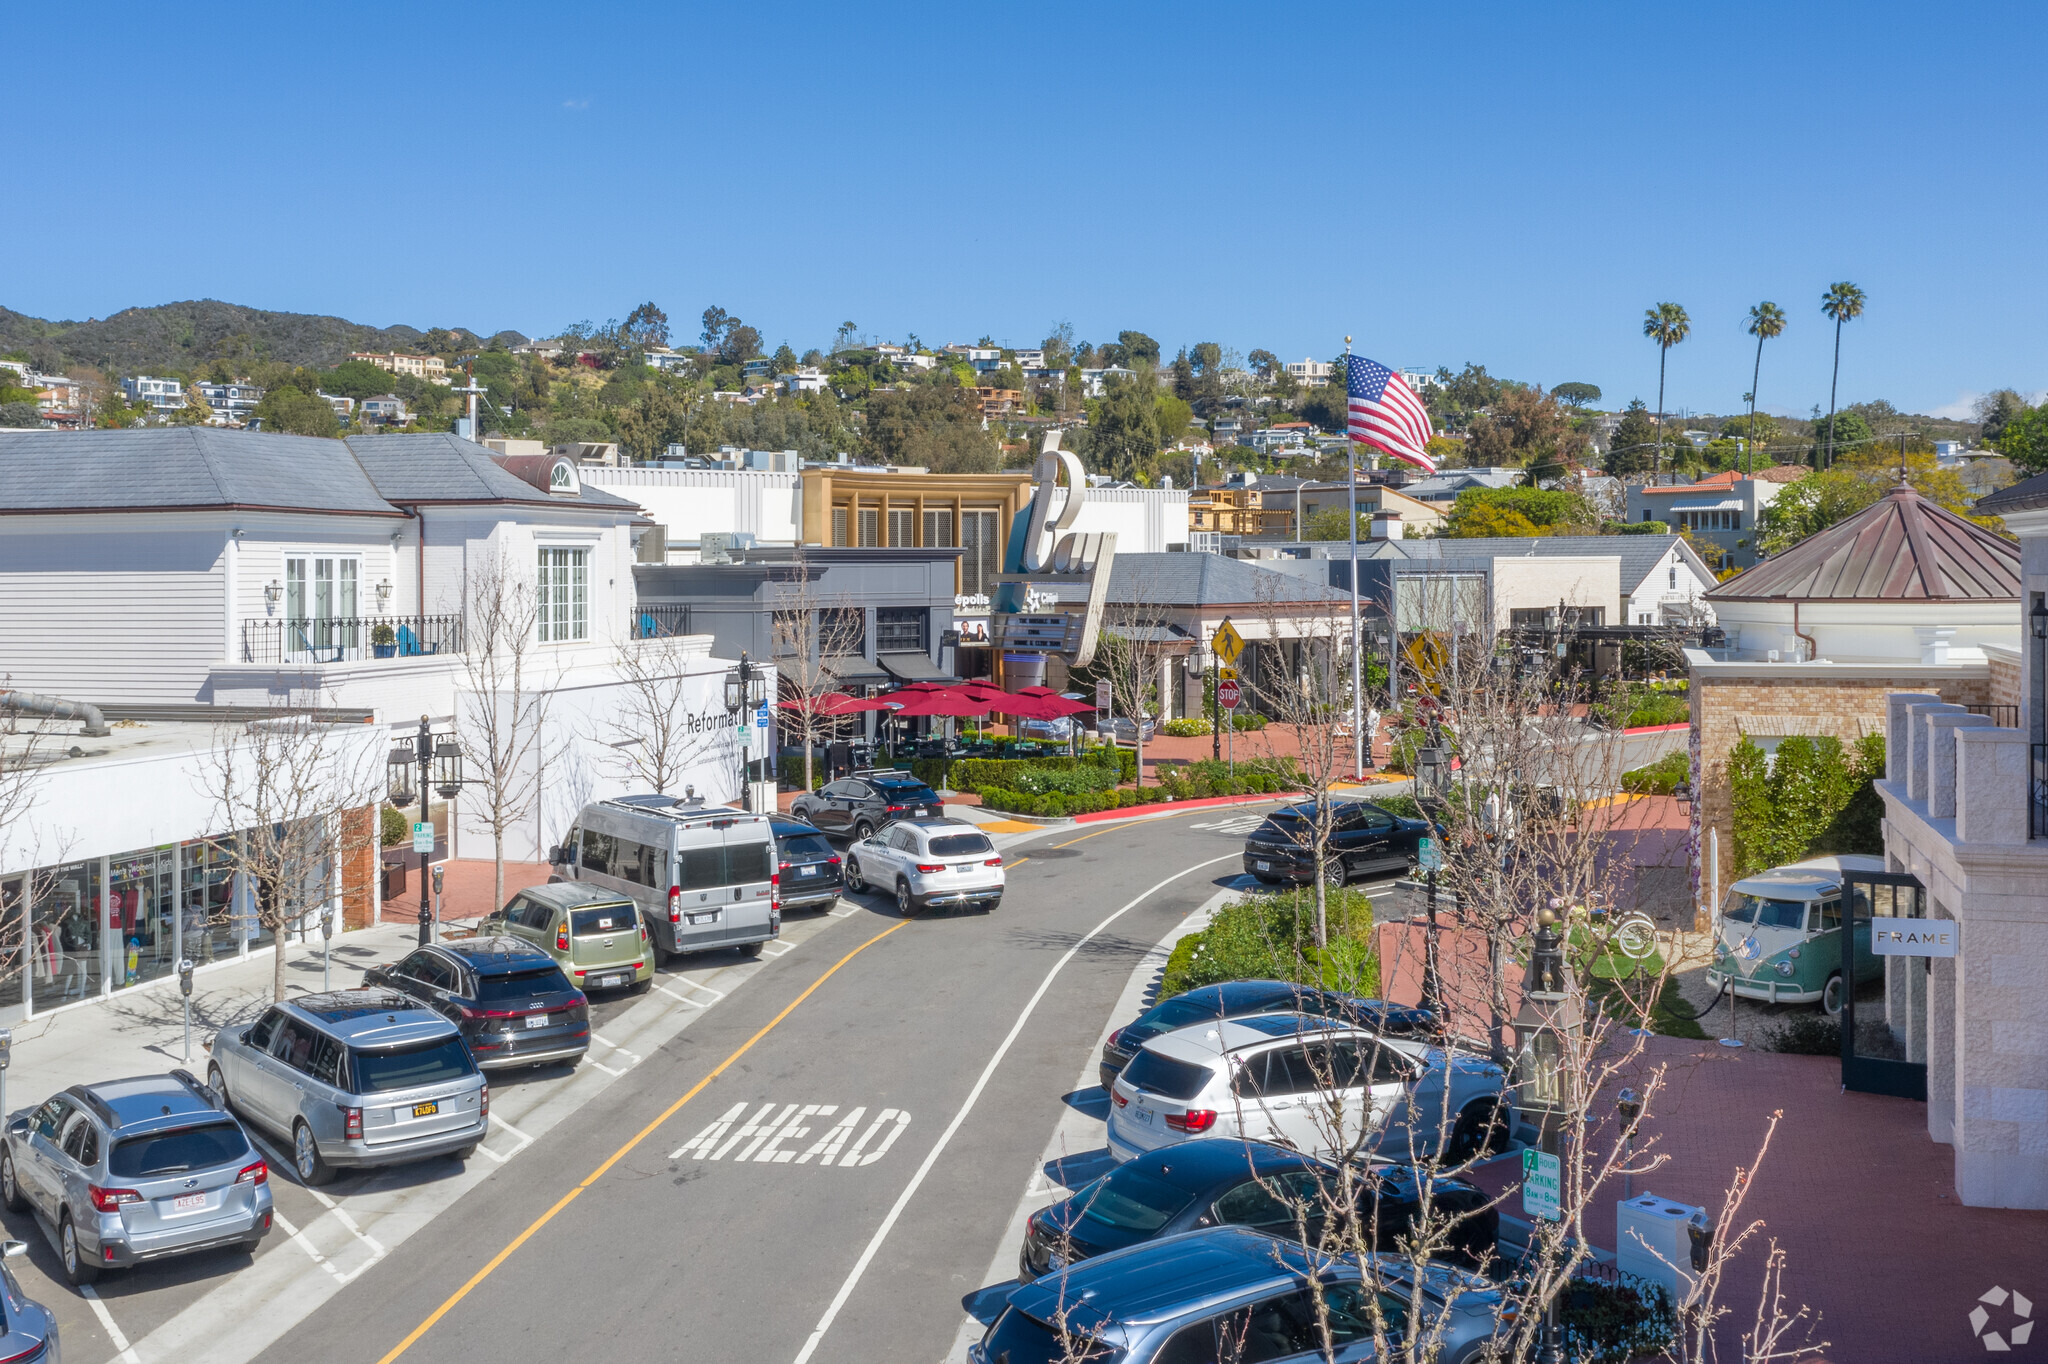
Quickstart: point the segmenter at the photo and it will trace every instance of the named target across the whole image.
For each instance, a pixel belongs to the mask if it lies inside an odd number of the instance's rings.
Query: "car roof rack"
[[[747,811],[725,805],[708,805],[696,795],[694,787],[686,787],[686,794],[681,797],[658,793],[648,793],[607,799],[598,803],[637,814],[658,816],[680,823],[708,824],[712,827],[722,827],[749,820],[767,820],[767,814]]]

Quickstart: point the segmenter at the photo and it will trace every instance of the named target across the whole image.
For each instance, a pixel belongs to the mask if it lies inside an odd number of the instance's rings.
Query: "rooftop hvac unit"
[[[657,525],[641,530],[635,538],[635,562],[643,564],[665,564],[667,560],[667,530],[665,526]]]
[[[699,562],[706,564],[727,564],[735,561],[736,535],[728,532],[705,532],[700,537],[700,547]]]

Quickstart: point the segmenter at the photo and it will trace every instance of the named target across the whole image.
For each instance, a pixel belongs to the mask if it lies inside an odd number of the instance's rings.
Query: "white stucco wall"
[[[1599,606],[1605,610],[1607,623],[1616,623],[1621,606],[1619,560],[1612,556],[1554,557],[1500,557],[1493,560],[1494,629],[1507,629],[1512,609],[1555,608],[1561,599],[1569,606]]]
[[[647,468],[587,468],[580,471],[585,483],[639,503],[654,521],[665,527],[669,545],[693,548],[705,532],[744,532],[767,544],[792,545],[798,542],[801,524],[801,476],[795,473]]]

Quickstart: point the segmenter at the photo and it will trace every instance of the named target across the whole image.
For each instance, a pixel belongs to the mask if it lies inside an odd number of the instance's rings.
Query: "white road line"
[[[763,943],[763,955],[776,959],[796,949],[796,944],[785,942],[777,940]],[[779,949],[771,952],[770,948]]]
[[[807,1364],[901,1214],[971,1112],[987,1084],[1061,970],[1087,944],[1121,916],[1170,883],[1207,866],[1238,859],[1242,854],[1234,852],[1186,867],[1152,886],[1081,936],[1053,966],[1028,1001],[960,1107],[886,1215],[793,1363]]]
[[[588,1064],[614,1077],[622,1076],[624,1071],[614,1069],[586,1055],[583,1060]]]
[[[315,1247],[309,1238],[283,1215],[273,1208],[273,1219],[313,1260],[317,1264],[340,1281],[341,1275],[334,1265]]]
[[[726,997],[726,993],[705,985],[692,981],[685,977],[679,975],[672,978],[679,983],[692,990],[712,995],[715,1000],[721,1000]]]
[[[371,1250],[371,1265],[388,1254],[387,1248],[363,1230],[350,1213],[335,1199],[297,1178],[296,1171],[290,1162],[278,1159],[267,1138],[259,1136],[255,1139],[267,1155],[271,1156],[273,1166],[289,1173],[290,1181],[310,1195],[337,1218],[343,1227]],[[360,1268],[346,1277],[333,1270],[343,1282],[361,1272]]]
[[[690,1007],[700,1009],[708,1008],[709,1006],[690,999],[669,989],[663,985],[657,984],[653,987],[658,991]]]
[[[524,1133],[501,1117],[494,1115],[489,1120],[490,1125],[504,1130],[519,1139],[522,1145],[531,1144],[534,1138]]]
[[[840,918],[850,917],[861,912],[861,907],[857,905],[845,905],[828,911],[829,917]]]
[[[89,1285],[79,1285],[79,1293],[88,1300],[101,1326],[114,1345],[123,1364],[139,1364],[139,1359],[96,1291]]]

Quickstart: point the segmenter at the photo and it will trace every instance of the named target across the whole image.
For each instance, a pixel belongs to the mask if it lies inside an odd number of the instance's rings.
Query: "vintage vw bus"
[[[1818,1002],[1827,1014],[1838,1014],[1843,1004],[1840,943],[1834,932],[1841,924],[1845,874],[1885,871],[1883,858],[1864,855],[1821,856],[1763,872],[1735,882],[1716,921],[1716,955],[1706,979],[1716,990],[1731,979],[1736,996],[1772,1003]],[[1884,959],[1870,954],[1868,907],[1859,903],[1863,916],[1855,919],[1855,978],[1859,984],[1882,976]]]

